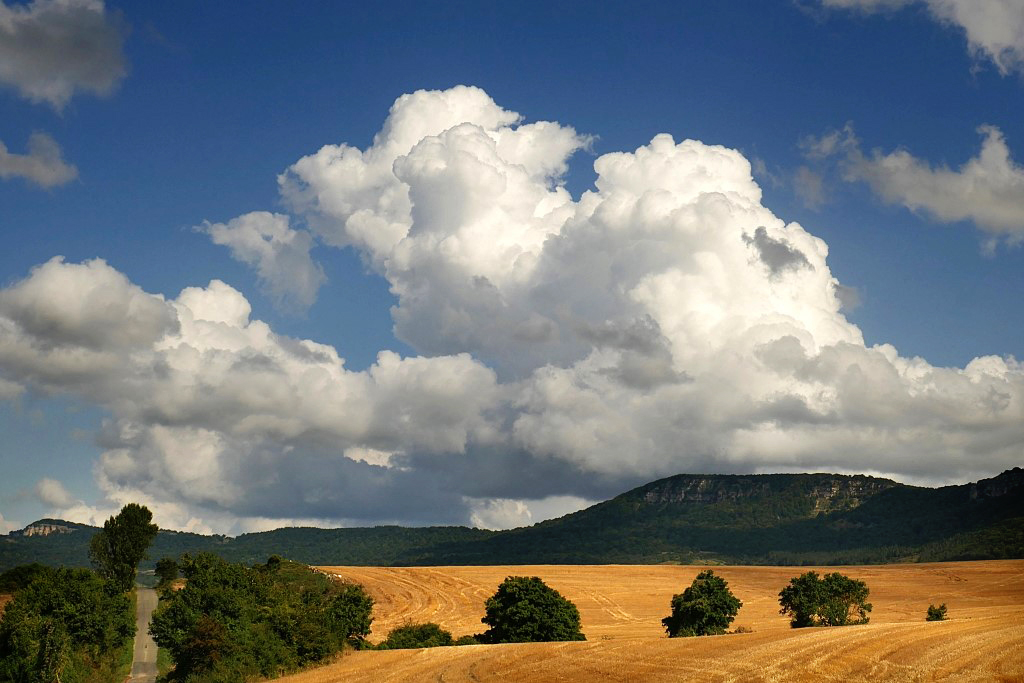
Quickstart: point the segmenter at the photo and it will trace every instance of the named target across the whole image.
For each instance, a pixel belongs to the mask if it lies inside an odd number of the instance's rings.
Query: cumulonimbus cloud
[[[126,61],[122,50],[125,31],[118,17],[107,12],[103,0],[34,0],[24,5],[9,5],[0,0],[0,83],[14,87],[22,96],[34,102],[46,102],[58,110],[62,109],[77,91],[101,95],[110,94],[127,73]]]
[[[867,471],[926,481],[963,480],[1019,465],[1024,441],[1024,368],[1012,357],[981,356],[962,368],[939,368],[887,345],[870,346],[842,313],[841,286],[828,268],[828,245],[796,223],[785,223],[764,206],[748,160],[732,149],[661,135],[636,150],[597,157],[595,187],[574,199],[560,184],[571,155],[588,139],[558,122],[524,123],[477,88],[461,87],[400,97],[369,149],[332,144],[292,165],[279,179],[286,206],[325,245],[354,246],[396,293],[395,329],[420,355],[409,358],[384,350],[369,369],[350,371],[335,347],[282,336],[255,319],[243,294],[218,280],[168,298],[147,293],[102,260],[73,265],[55,258],[0,292],[0,377],[10,383],[77,395],[110,411],[97,439],[104,451],[95,471],[108,499],[150,501],[173,527],[228,530],[297,519],[342,522],[469,523],[504,526],[562,512],[652,478],[680,472]]]

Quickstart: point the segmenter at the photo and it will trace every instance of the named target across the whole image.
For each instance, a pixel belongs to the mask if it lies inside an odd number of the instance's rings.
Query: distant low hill
[[[529,527],[507,531],[473,545],[437,549],[430,562],[444,564],[723,562],[737,564],[838,564],[1024,557],[1024,471],[1017,467],[994,478],[971,484],[933,489],[903,485],[890,480],[860,475],[806,474],[751,475],[678,475],[653,482],[579,512]]]
[[[1024,558],[1024,470],[1016,467],[996,477],[969,484],[936,488],[915,487],[865,475],[805,474],[738,475],[678,475],[652,482],[579,512],[528,527],[499,532],[459,527],[287,528],[232,537],[161,531],[150,553],[151,563],[161,557],[208,551],[236,562],[254,563],[275,554],[309,564],[389,566],[396,565],[581,564],[630,563],[837,564]],[[0,539],[0,570],[33,561],[51,565],[88,566],[88,543],[96,528],[48,518]]]

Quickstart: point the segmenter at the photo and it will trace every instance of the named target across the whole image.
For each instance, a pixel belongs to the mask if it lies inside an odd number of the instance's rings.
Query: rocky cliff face
[[[834,478],[831,481],[815,486],[810,493],[815,502],[814,514],[821,513],[826,513],[838,510],[849,510],[857,507],[866,500],[881,492],[900,485],[896,482],[890,480],[861,476]]]
[[[13,531],[10,535],[29,537],[36,536],[46,536],[57,533],[73,533],[75,529],[67,526],[56,524],[38,522],[29,525],[20,531]]]
[[[643,501],[649,504],[665,504],[698,503],[709,504],[727,501],[734,501],[746,498],[757,498],[772,494],[770,483],[743,479],[732,482],[723,481],[720,477],[695,477],[677,476],[656,483],[643,494]]]
[[[970,495],[971,499],[986,498],[997,498],[1008,494],[1024,486],[1024,469],[1016,467],[995,477],[979,481],[970,485]]]
[[[827,475],[762,475],[753,477],[718,475],[699,476],[681,475],[656,482],[641,494],[643,502],[654,505],[677,504],[709,504],[766,498],[788,493],[813,500],[812,516],[822,512],[855,508],[865,500],[883,491],[901,485],[894,481],[861,475],[851,476],[825,474]]]

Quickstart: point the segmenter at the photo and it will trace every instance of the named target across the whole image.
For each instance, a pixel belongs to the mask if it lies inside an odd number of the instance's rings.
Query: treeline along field
[[[271,557],[267,563],[250,567],[225,561],[210,554],[182,557],[179,563],[184,582],[178,585],[167,573],[159,586],[160,602],[149,628],[157,644],[168,651],[175,665],[169,679],[181,683],[240,682],[275,676],[323,661],[350,645],[358,645],[369,631],[372,601],[357,584],[331,580],[306,566]]]
[[[230,561],[253,565],[275,553],[301,563],[382,566],[655,563],[667,562],[784,565],[840,565],[897,562],[1024,558],[1024,470],[1016,467],[995,477],[970,484],[930,489],[862,475],[806,474],[739,475],[678,475],[655,481],[573,514],[527,527],[498,532],[462,527],[403,528],[394,526],[336,529],[288,528],[231,538],[162,531],[151,550],[151,558],[210,552]],[[54,520],[41,521],[74,529],[61,535],[0,537],[0,569],[35,561],[53,565],[88,566],[89,537],[96,529]]]

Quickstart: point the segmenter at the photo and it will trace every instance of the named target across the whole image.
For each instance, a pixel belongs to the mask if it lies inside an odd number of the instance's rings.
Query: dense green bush
[[[165,591],[149,628],[160,648],[168,648],[175,665],[173,679],[182,682],[241,681],[260,676],[269,677],[320,662],[347,644],[360,644],[370,631],[372,602],[359,585],[337,582],[305,566],[281,560],[252,568],[227,562],[208,553],[195,556],[183,556],[178,564],[186,585],[179,591]]]
[[[930,604],[927,610],[926,621],[942,621],[947,619],[947,608],[945,602],[937,607]]]
[[[40,563],[33,563],[14,567],[0,574],[0,594],[12,594],[21,589],[26,587],[38,576],[50,571],[50,568]]]
[[[549,587],[539,577],[508,577],[500,584],[496,593],[485,601],[485,615],[481,621],[491,627],[486,632],[476,637],[479,642],[489,643],[560,641],[581,641],[586,639],[580,628],[580,617],[577,607],[557,591]]]
[[[688,588],[681,594],[674,595],[671,601],[671,615],[661,620],[670,637],[714,635],[725,634],[743,603],[733,595],[724,579],[715,575],[712,570],[706,570],[699,573]]]
[[[815,571],[809,571],[790,580],[790,584],[780,592],[780,613],[791,615],[791,626],[795,628],[814,626],[836,626],[868,623],[867,612],[871,611],[872,605],[866,602],[869,590],[863,581],[853,579],[836,572],[828,574],[821,579]]]
[[[56,680],[66,683],[82,683],[108,679],[131,644],[135,631],[133,603],[129,595],[118,591],[92,571],[84,569],[43,569],[33,568],[20,575],[31,575],[31,580],[19,590],[6,608],[0,621],[0,683],[51,683]]]
[[[157,561],[154,572],[157,579],[157,588],[163,588],[168,586],[179,577],[179,569],[176,561],[173,558],[165,557]]]
[[[406,624],[390,631],[386,640],[379,645],[379,649],[402,649],[425,648],[443,646],[449,646],[453,644],[452,634],[435,623],[429,622],[421,624]]]

